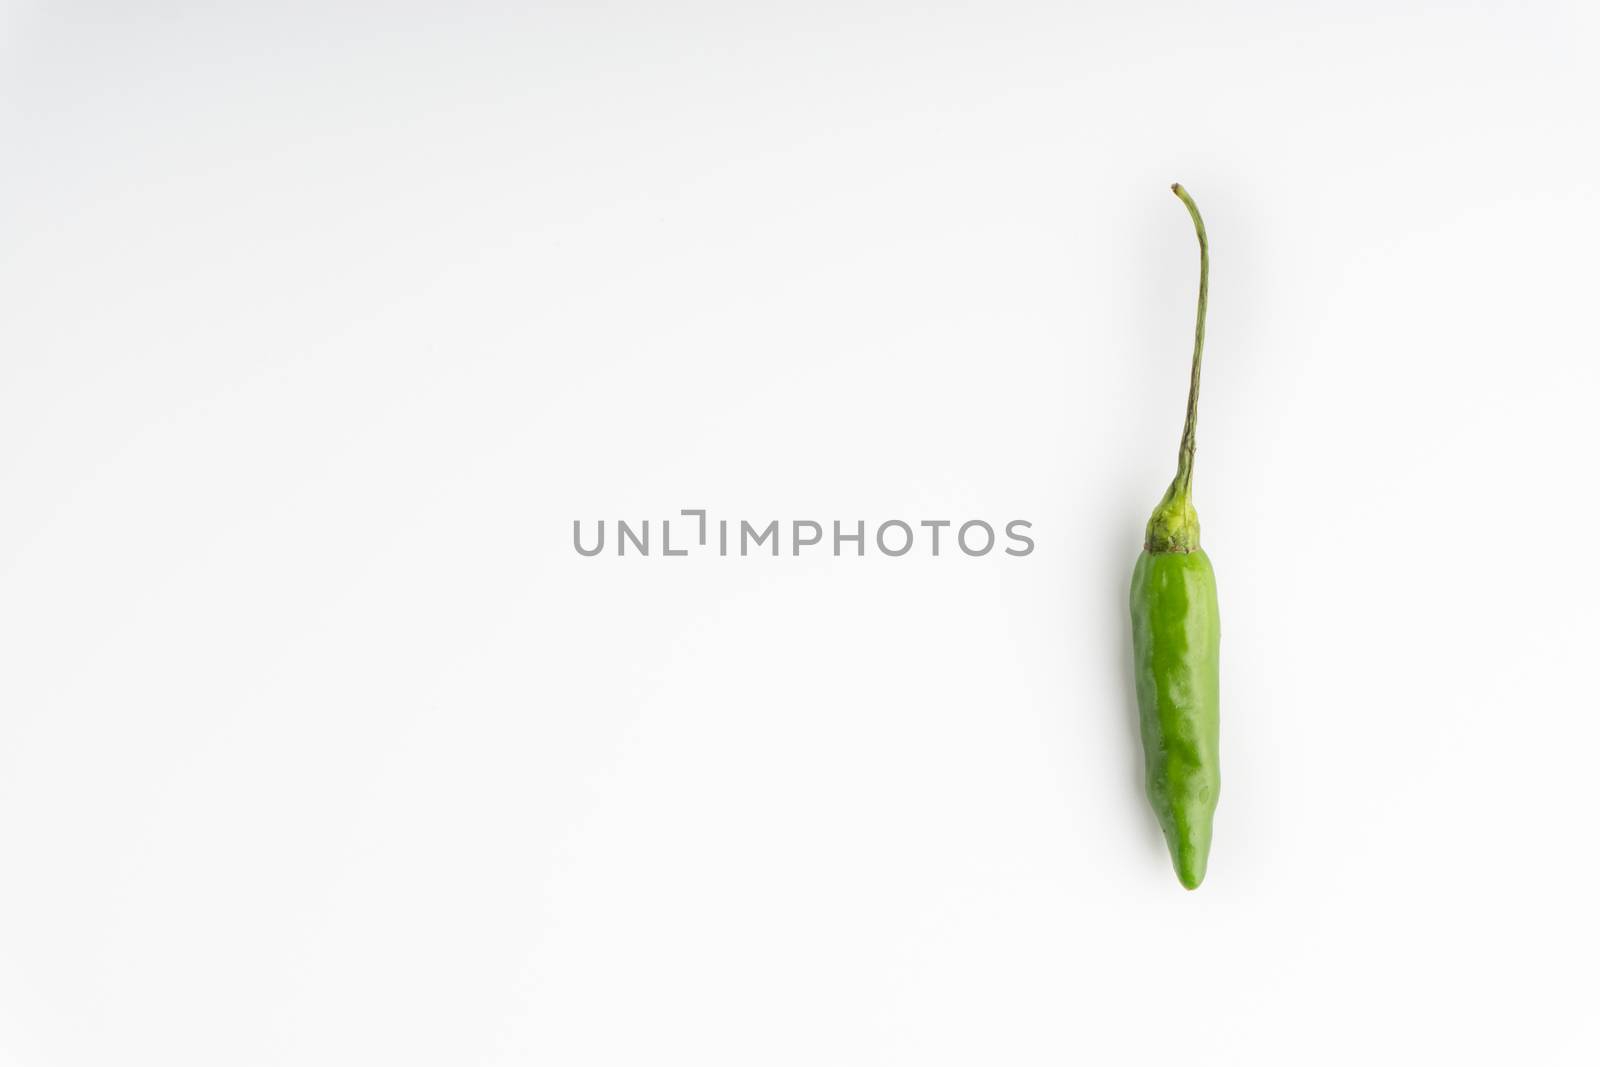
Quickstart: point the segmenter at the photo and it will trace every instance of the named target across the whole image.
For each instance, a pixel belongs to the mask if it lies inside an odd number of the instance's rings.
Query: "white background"
[[[508,12],[464,4],[8,4],[0,34],[0,1065],[639,1065],[1593,1063],[1597,1038],[1597,463],[1597,23],[1575,3],[1258,3],[1223,4],[571,4]],[[1146,517],[1172,474],[1186,385],[1197,253],[1170,181],[1183,180],[1206,212],[1215,258],[1196,493],[1224,610],[1224,790],[1207,884],[1181,890],[1141,791],[1124,598]],[[580,558],[571,520],[660,519],[697,506],[730,519],[1031,519],[1031,557]]]

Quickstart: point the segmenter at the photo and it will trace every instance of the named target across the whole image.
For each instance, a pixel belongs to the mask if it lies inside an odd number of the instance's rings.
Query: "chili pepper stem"
[[[1199,522],[1191,498],[1200,379],[1208,298],[1209,248],[1204,224],[1196,204],[1181,184],[1175,183],[1170,187],[1187,209],[1193,221],[1200,249],[1200,279],[1193,355],[1185,421],[1180,446],[1177,474],[1147,525],[1146,549],[1152,552],[1194,552],[1199,546]]]

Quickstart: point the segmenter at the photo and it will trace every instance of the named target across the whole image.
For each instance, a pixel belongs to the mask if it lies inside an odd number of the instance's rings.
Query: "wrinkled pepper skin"
[[[1143,551],[1135,567],[1130,598],[1137,700],[1145,759],[1147,794],[1164,834],[1180,884],[1192,891],[1205,877],[1220,786],[1219,755],[1219,620],[1214,570],[1203,549],[1189,551]]]

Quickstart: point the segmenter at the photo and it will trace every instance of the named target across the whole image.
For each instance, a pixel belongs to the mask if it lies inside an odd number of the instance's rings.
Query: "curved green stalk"
[[[1181,184],[1174,183],[1171,188],[1184,204],[1193,220],[1200,249],[1201,263],[1194,346],[1186,415],[1180,449],[1178,476],[1186,495],[1191,487],[1201,367],[1208,297],[1209,253],[1207,237],[1203,221],[1195,203]]]
[[[1193,221],[1199,244],[1201,261],[1194,348],[1185,421],[1181,440],[1177,474],[1152,516],[1147,528],[1146,548],[1152,552],[1193,552],[1199,547],[1199,523],[1191,497],[1200,380],[1208,298],[1209,252],[1206,230],[1196,204],[1181,184],[1175,183],[1171,187],[1187,209]]]

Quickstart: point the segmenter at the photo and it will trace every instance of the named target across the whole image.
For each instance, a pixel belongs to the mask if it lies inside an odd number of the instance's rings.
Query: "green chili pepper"
[[[1219,790],[1219,623],[1215,582],[1211,563],[1199,543],[1199,523],[1191,498],[1197,408],[1208,291],[1209,252],[1205,228],[1195,203],[1180,184],[1171,187],[1190,212],[1200,245],[1200,286],[1189,392],[1177,474],[1148,522],[1144,549],[1135,567],[1130,598],[1136,687],[1145,760],[1147,793],[1164,833],[1179,880],[1188,889],[1197,888],[1205,877]]]

